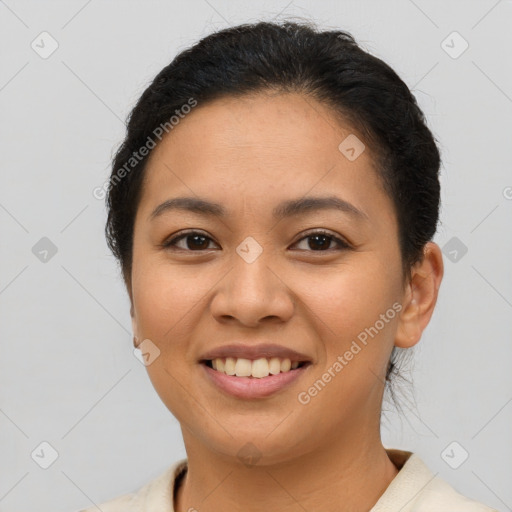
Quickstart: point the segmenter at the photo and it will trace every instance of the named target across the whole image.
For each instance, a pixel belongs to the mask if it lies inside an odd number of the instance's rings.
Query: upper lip
[[[274,344],[243,345],[239,344],[231,344],[212,349],[204,353],[200,358],[200,361],[231,357],[236,358],[244,358],[252,360],[260,358],[266,358],[277,357],[283,359],[287,358],[292,361],[305,362],[310,362],[311,358],[304,354],[289,348]]]

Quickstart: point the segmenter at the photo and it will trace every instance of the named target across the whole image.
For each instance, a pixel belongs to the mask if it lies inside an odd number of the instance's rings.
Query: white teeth
[[[236,361],[234,358],[228,357],[225,362],[224,371],[227,375],[235,375],[235,367]]]
[[[275,357],[274,357],[269,360],[269,373],[274,375],[275,374],[279,374],[281,370],[281,362],[279,358]]]
[[[235,372],[236,376],[242,377],[246,377],[251,376],[251,374],[252,364],[250,360],[241,358],[238,358],[236,362],[235,368]]]
[[[232,376],[262,378],[271,375],[276,375],[282,372],[286,372],[298,368],[299,364],[298,361],[291,362],[290,358],[281,359],[277,357],[273,357],[269,359],[265,358],[260,358],[256,360],[251,360],[243,358],[237,358],[230,357],[226,358],[217,358],[211,361],[212,368],[218,371]]]
[[[281,361],[281,372],[285,372],[289,371],[291,367],[291,363],[290,359],[286,358]]]
[[[262,358],[254,361],[253,361],[252,365],[252,369],[251,373],[253,377],[260,378],[265,377],[269,375],[269,364],[267,360],[268,359]]]

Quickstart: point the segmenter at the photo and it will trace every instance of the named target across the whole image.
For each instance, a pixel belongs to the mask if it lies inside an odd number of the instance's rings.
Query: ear
[[[415,264],[411,272],[411,278],[407,284],[402,303],[403,308],[400,317],[395,340],[395,346],[408,349],[418,343],[424,330],[430,321],[437,301],[438,293],[444,272],[444,267],[441,249],[435,242],[426,242],[424,249],[424,256],[422,261]]]
[[[138,326],[137,321],[135,315],[133,304],[133,301],[131,301],[130,310],[130,315],[132,323],[133,341],[134,347],[137,347],[140,343],[141,341],[138,335]]]

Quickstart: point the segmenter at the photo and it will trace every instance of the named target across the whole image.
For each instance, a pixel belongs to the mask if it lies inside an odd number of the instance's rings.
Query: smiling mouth
[[[201,363],[218,372],[226,375],[244,378],[255,378],[259,379],[282,373],[289,373],[306,366],[311,363],[307,361],[293,361],[288,358],[281,358],[277,357],[267,358],[259,358],[253,360],[242,358],[227,357],[201,361]]]

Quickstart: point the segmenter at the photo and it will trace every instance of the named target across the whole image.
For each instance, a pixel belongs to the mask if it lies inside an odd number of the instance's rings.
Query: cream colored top
[[[393,449],[385,449],[389,457],[400,470],[370,512],[498,512],[497,510],[463,496],[446,482],[432,473],[419,456],[411,452]],[[187,459],[182,459],[172,465],[158,477],[141,487],[138,491],[120,496],[98,505],[102,512],[174,512],[173,500],[175,480],[187,470]],[[78,512],[97,512],[98,508],[94,506]]]

